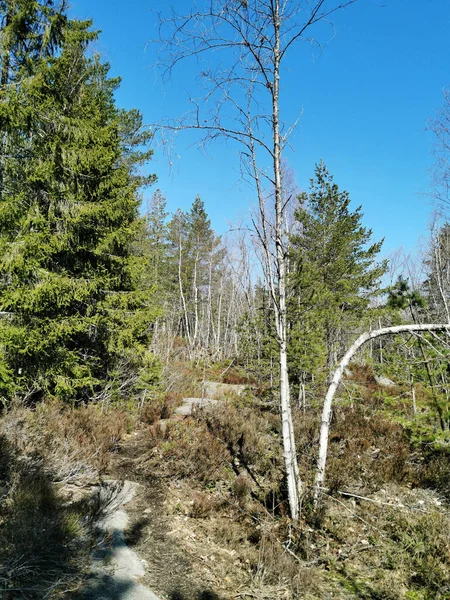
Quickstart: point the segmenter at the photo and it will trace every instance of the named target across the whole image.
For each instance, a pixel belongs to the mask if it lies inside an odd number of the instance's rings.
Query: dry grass
[[[184,422],[179,421],[168,423],[166,427],[157,426],[149,429],[147,445],[154,450],[147,464],[147,470],[159,473],[166,477],[171,477],[179,479],[190,478],[205,484],[225,478],[227,470],[227,454],[223,444],[208,431],[204,424],[192,420]]]
[[[35,412],[24,409],[13,410],[2,419],[0,427],[9,440],[24,456],[40,457],[52,481],[67,482],[83,480],[87,482],[105,472],[109,465],[112,453],[121,437],[130,425],[130,417],[122,410],[109,409],[104,411],[98,406],[84,406],[71,410],[56,403],[44,403],[37,406]]]
[[[191,394],[200,381],[183,384],[188,393],[173,391],[145,403],[140,416],[145,425],[135,449],[137,460],[130,461],[139,476],[165,483],[167,494],[163,507],[170,526],[170,536],[181,555],[188,557],[200,579],[226,598],[254,598],[258,600],[321,600],[325,598],[381,600],[443,600],[450,597],[450,522],[445,504],[441,504],[437,493],[420,489],[420,484],[447,491],[450,486],[450,468],[447,454],[412,444],[406,428],[389,414],[394,402],[404,402],[400,394],[390,403],[373,382],[369,370],[363,368],[354,375],[365,382],[360,395],[351,402],[336,402],[330,438],[327,481],[330,491],[320,512],[312,512],[306,497],[303,508],[303,520],[295,530],[288,519],[278,414],[262,401],[249,398],[224,401],[221,405],[196,411],[192,417],[159,423],[160,419],[170,415],[182,396]],[[0,543],[10,553],[1,557],[11,570],[11,557],[26,551],[19,539],[29,527],[36,528],[30,548],[43,562],[35,561],[20,584],[32,577],[49,587],[58,577],[58,570],[45,548],[66,546],[76,558],[75,564],[62,549],[59,555],[67,573],[75,573],[82,555],[75,542],[84,536],[80,514],[62,505],[49,481],[89,480],[107,469],[122,435],[134,424],[123,411],[102,412],[93,406],[67,412],[56,405],[43,405],[34,412],[16,411],[6,416],[0,426],[9,460],[0,461],[0,479],[9,503],[3,503],[1,516],[9,525],[9,534]],[[309,483],[313,479],[317,448],[319,412],[312,410],[295,415],[297,444],[303,479]],[[370,499],[345,497],[340,493],[347,490]],[[48,573],[40,579],[44,565],[50,565]],[[183,376],[188,378],[193,369],[187,366]],[[42,553],[36,544],[43,540]]]
[[[43,463],[22,455],[12,447],[3,434],[0,438],[1,452],[1,464],[0,486],[3,490],[0,502],[0,596],[6,600],[22,597],[30,599],[48,597],[56,598],[77,587],[84,567],[87,562],[87,548],[86,537],[87,533],[86,508],[79,505],[66,506],[58,495],[43,467]]]
[[[142,407],[140,411],[140,419],[144,424],[151,425],[163,419],[169,419],[173,414],[175,410],[182,403],[182,394],[178,392],[173,392],[171,393],[167,393],[161,396],[158,396],[146,402]]]
[[[363,599],[411,600],[446,599],[450,592],[450,567],[449,562],[450,540],[450,519],[431,502],[427,504],[422,493],[419,505],[414,491],[405,493],[404,488],[397,488],[396,504],[403,504],[396,508],[389,508],[385,505],[362,501],[335,499],[321,528],[328,542],[321,549],[321,561],[344,589]],[[387,500],[393,501],[388,495]]]
[[[35,410],[15,409],[4,415],[0,423],[0,594],[5,600],[59,598],[76,589],[84,577],[92,535],[91,525],[96,507],[84,501],[68,502],[64,485],[75,483],[78,488],[98,481],[99,475],[107,469],[118,442],[128,426],[128,418],[123,411],[103,411],[94,405],[71,410],[55,404],[42,403]]]
[[[306,497],[303,509],[304,520],[296,531],[289,525],[279,434],[279,417],[260,402],[226,402],[221,406],[199,411],[191,418],[171,424],[164,430],[151,434],[149,441],[153,454],[147,465],[150,473],[157,469],[172,482],[181,479],[183,492],[177,487],[169,487],[169,506],[176,523],[177,539],[200,570],[206,568],[203,557],[210,554],[214,557],[208,564],[210,579],[223,581],[221,592],[228,598],[239,589],[251,599],[322,599],[326,597],[355,599],[428,600],[447,597],[449,572],[447,516],[437,504],[427,503],[431,492],[405,498],[411,487],[439,481],[442,489],[449,481],[449,467],[442,455],[429,459],[409,439],[407,430],[392,418],[379,396],[380,388],[371,382],[364,390],[365,402],[337,403],[334,413],[327,471],[327,483],[331,492],[320,513],[311,512]],[[315,467],[319,415],[317,411],[295,414],[297,444],[303,479],[311,483]],[[374,502],[342,497],[341,489],[372,497]],[[387,504],[413,504],[410,510],[378,504],[380,490],[384,490],[381,501]],[[364,370],[357,375],[371,381],[371,374]]]

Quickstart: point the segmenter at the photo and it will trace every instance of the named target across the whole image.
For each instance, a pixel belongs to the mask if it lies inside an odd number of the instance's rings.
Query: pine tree
[[[192,329],[193,345],[207,348],[210,342],[212,310],[211,299],[214,274],[223,254],[219,249],[220,239],[213,230],[205,209],[204,203],[198,195],[192,205],[187,221],[188,231],[187,245],[190,256],[190,274],[192,294],[191,299],[193,325]]]
[[[448,361],[442,359],[446,352],[447,344],[441,344],[438,336],[432,336],[428,342],[427,337],[425,333],[419,337],[407,348],[409,355],[399,366],[398,357],[405,351],[406,343],[393,342],[393,349],[387,356],[392,372],[397,368],[400,372],[396,374],[398,379],[404,378],[408,371],[412,385],[419,380],[428,385],[435,413],[442,430],[449,429],[450,419],[448,385]],[[419,323],[437,318],[440,314],[435,312],[435,307],[430,309],[427,303],[427,295],[431,294],[431,300],[435,299],[433,292],[433,272],[435,265],[431,264],[430,279],[426,281],[423,287],[423,294],[418,290],[411,289],[409,281],[400,275],[395,285],[389,291],[387,305],[393,312],[393,317],[398,323],[407,322]],[[404,365],[408,365],[407,370]]]
[[[246,312],[239,321],[237,330],[238,334],[238,357],[239,364],[243,365],[246,371],[256,379],[259,384],[268,384],[271,391],[279,379],[277,357],[276,328],[270,294],[260,281],[255,286],[253,291],[254,297],[254,310]]]
[[[16,145],[13,159],[4,162],[0,209],[0,307],[9,316],[0,320],[0,343],[4,389],[23,395],[45,394],[74,401],[91,399],[106,389],[111,395],[128,393],[146,369],[153,372],[153,359],[147,354],[148,338],[156,310],[151,293],[137,290],[144,268],[142,260],[133,254],[133,243],[144,225],[138,216],[139,186],[154,178],[142,179],[137,169],[150,158],[151,152],[139,148],[148,141],[148,134],[142,132],[142,118],[136,110],[127,113],[116,108],[113,96],[120,80],[107,78],[109,66],[88,55],[88,44],[97,37],[89,22],[69,21],[63,15],[59,41],[50,52],[34,57],[34,70],[23,77],[20,63],[15,78],[19,85],[1,88],[0,121]]]
[[[299,195],[299,207],[295,215],[299,225],[300,233],[292,237],[290,243],[291,264],[289,317],[291,323],[290,350],[290,361],[298,382],[315,376],[324,377],[335,364],[348,335],[360,325],[372,298],[379,293],[380,279],[387,265],[375,262],[383,242],[370,245],[371,231],[361,225],[362,214],[360,206],[354,211],[350,211],[350,199],[347,192],[341,192],[322,162],[316,168],[315,177],[311,182],[311,192]]]

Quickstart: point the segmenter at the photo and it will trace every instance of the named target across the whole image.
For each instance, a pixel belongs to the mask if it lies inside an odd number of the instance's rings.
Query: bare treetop
[[[281,64],[291,46],[298,41],[321,45],[313,35],[312,27],[320,22],[329,25],[332,35],[334,31],[329,19],[333,13],[357,1],[338,2],[331,0],[205,0],[194,4],[189,12],[179,13],[172,9],[159,13],[159,58],[159,66],[165,79],[169,78],[176,67],[186,60],[196,60],[201,83],[205,91],[200,98],[189,98],[192,109],[182,116],[159,124],[166,132],[193,129],[203,132],[200,145],[225,137],[244,144],[243,156],[248,158],[252,151],[252,143],[267,153],[269,160],[273,160],[272,135],[272,105],[278,102],[280,89],[278,84]],[[281,148],[285,148],[298,120],[286,128],[280,119]],[[270,185],[274,184],[273,178],[269,178]]]
[[[335,12],[357,1],[349,0],[339,3],[328,0],[230,0],[226,1],[214,0],[207,0],[194,4],[191,11],[181,14],[172,9],[168,15],[160,14],[160,41],[164,42],[163,50],[165,67],[170,71],[176,64],[187,57],[198,56],[210,50],[231,50],[239,61],[226,69],[229,74],[239,66],[251,76],[244,80],[253,82],[255,73],[261,76],[259,83],[270,87],[271,83],[270,75],[274,73],[273,64],[275,56],[281,60],[292,44],[300,39],[310,42],[318,43],[308,32],[311,26],[319,22],[329,22],[328,18]]]

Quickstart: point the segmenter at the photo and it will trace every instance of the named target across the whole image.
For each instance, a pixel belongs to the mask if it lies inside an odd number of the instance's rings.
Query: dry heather
[[[6,600],[21,598],[34,599],[65,597],[76,590],[84,576],[92,535],[91,527],[97,506],[83,500],[70,501],[70,485],[75,483],[76,489],[97,482],[99,475],[106,470],[114,450],[127,425],[125,414],[119,411],[101,412],[97,407],[85,407],[72,411],[53,404],[42,404],[34,411],[12,410],[0,420],[0,596]]]
[[[290,599],[352,598],[398,600],[425,600],[450,598],[450,520],[442,492],[449,483],[448,458],[441,453],[430,454],[430,449],[412,444],[406,427],[392,419],[388,404],[381,405],[379,387],[364,388],[365,401],[338,402],[334,414],[327,477],[329,490],[319,511],[313,511],[309,499],[305,496],[302,513],[304,519],[296,530],[292,529],[287,518],[287,504],[279,439],[279,417],[257,399],[229,401],[218,407],[198,411],[191,418],[149,428],[146,438],[147,459],[140,463],[141,475],[150,474],[168,482],[166,503],[172,540],[184,550],[197,571],[223,598]],[[314,411],[296,414],[297,443],[303,479],[312,482],[317,448],[318,414]]]
[[[70,483],[90,484],[103,472],[141,481],[144,491],[136,506],[129,538],[149,564],[148,583],[166,600],[224,599],[289,600],[359,599],[370,600],[447,600],[450,596],[450,518],[445,496],[450,486],[450,460],[442,447],[416,443],[410,421],[401,422],[409,410],[402,389],[393,389],[391,398],[370,380],[370,373],[362,372],[366,383],[353,382],[335,406],[327,472],[328,491],[318,512],[313,510],[308,494],[303,500],[301,524],[294,529],[289,520],[281,450],[279,417],[271,404],[249,394],[197,412],[185,419],[169,418],[181,397],[175,390],[149,399],[133,418],[121,410],[102,411],[92,406],[70,411],[55,405],[42,405],[33,411],[15,410],[1,419],[0,504],[0,587],[8,600],[15,598],[16,589],[26,598],[70,596],[82,577],[88,545],[89,509],[81,503],[68,503],[58,490]],[[312,482],[317,450],[318,412],[312,409],[295,415],[298,452],[303,479],[308,485]]]

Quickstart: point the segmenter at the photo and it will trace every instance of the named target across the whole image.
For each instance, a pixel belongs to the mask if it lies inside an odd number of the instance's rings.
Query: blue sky
[[[426,129],[427,121],[442,104],[442,88],[450,86],[450,2],[446,0],[359,0],[333,19],[337,35],[324,47],[322,54],[313,53],[307,44],[297,46],[290,59],[290,71],[283,87],[283,115],[287,122],[302,110],[302,116],[292,141],[293,149],[288,158],[301,188],[306,190],[316,162],[323,158],[338,185],[349,192],[354,206],[362,205],[365,225],[373,229],[375,241],[384,237],[386,254],[402,245],[405,250],[413,250],[419,237],[425,235],[432,208],[428,195],[433,136]],[[164,117],[175,117],[187,111],[189,93],[195,86],[196,71],[191,64],[179,69],[164,87],[152,67],[157,47],[147,42],[155,36],[155,13],[162,5],[154,0],[72,0],[71,15],[80,18],[93,18],[95,28],[103,30],[95,49],[111,64],[113,74],[122,76],[122,85],[117,94],[118,105],[139,108],[147,124]],[[156,148],[152,169],[159,176],[157,185],[167,197],[169,210],[188,209],[197,194],[203,198],[214,228],[221,234],[241,215],[245,216],[253,199],[251,190],[239,180],[239,165],[235,146],[215,143],[205,154],[192,145],[195,140],[190,134],[178,135],[176,162],[172,170],[162,152]],[[174,0],[177,7],[186,10],[191,0]]]

